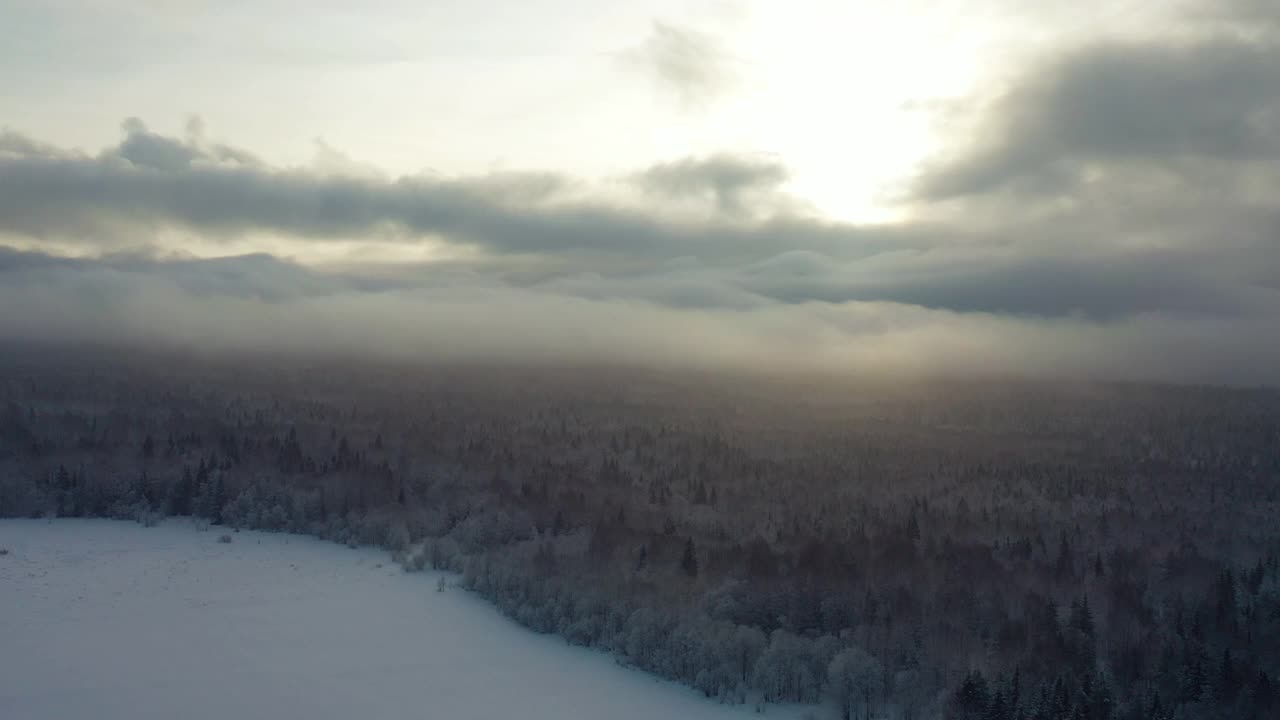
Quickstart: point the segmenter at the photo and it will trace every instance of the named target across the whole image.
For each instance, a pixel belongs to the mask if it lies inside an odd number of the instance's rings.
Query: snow
[[[232,544],[217,543],[221,530],[203,531],[176,519],[151,529],[123,521],[61,520],[0,520],[0,611],[0,718],[7,720],[189,718],[368,718],[519,718],[527,720],[579,718],[708,720],[752,717],[751,708],[720,705],[688,689],[618,665],[608,656],[521,629],[475,596],[456,588],[437,593],[438,574],[406,574],[380,550],[355,550],[309,538],[253,532],[234,533]],[[766,716],[800,718],[806,709],[770,707]]]

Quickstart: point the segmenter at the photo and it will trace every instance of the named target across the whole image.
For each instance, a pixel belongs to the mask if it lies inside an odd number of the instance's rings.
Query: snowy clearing
[[[520,718],[524,720],[579,718],[743,718],[755,716],[750,708],[722,706],[688,689],[619,666],[606,654],[568,646],[557,637],[536,635],[509,622],[481,600],[459,589],[436,592],[438,573],[406,574],[380,550],[355,550],[309,538],[242,531],[229,544],[217,542],[222,530],[204,532],[176,519],[151,529],[123,521],[62,520],[0,520],[0,611],[0,717],[6,720],[184,718]],[[800,718],[813,709],[771,707],[767,717]]]

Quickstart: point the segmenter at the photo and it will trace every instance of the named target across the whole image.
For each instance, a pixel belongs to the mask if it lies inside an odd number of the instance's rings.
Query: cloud
[[[653,261],[677,256],[758,258],[799,246],[843,255],[864,253],[899,243],[920,242],[908,232],[855,228],[797,214],[769,186],[784,177],[779,166],[721,157],[658,166],[637,176],[651,203],[575,193],[576,181],[553,173],[511,173],[455,178],[427,175],[393,178],[302,168],[272,168],[252,160],[252,153],[219,145],[211,146],[155,135],[136,122],[128,122],[123,142],[94,156],[50,148],[12,133],[5,145],[15,150],[0,156],[0,232],[107,247],[166,228],[180,228],[210,237],[232,237],[257,230],[318,242],[374,237],[415,244],[429,239],[497,254],[573,254]],[[674,196],[709,199],[711,212],[692,219],[672,211]],[[768,199],[775,211],[743,223],[739,216],[747,200]]]
[[[931,202],[1004,194],[1023,202],[1070,202],[1099,197],[1140,198],[1141,189],[1154,186],[1171,206],[1179,203],[1185,195],[1203,195],[1231,182],[1231,192],[1244,192],[1262,182],[1275,183],[1274,162],[1280,158],[1280,77],[1273,70],[1280,65],[1280,39],[1215,30],[1213,25],[1190,21],[1184,32],[1123,41],[1104,41],[1066,49],[1033,66],[1000,94],[979,107],[978,132],[926,171],[916,187],[916,200]],[[1242,1],[1218,6],[1197,6],[1193,18],[1209,11],[1233,28],[1263,11],[1261,6]]]
[[[709,199],[717,211],[729,216],[759,214],[761,210],[775,211],[791,202],[778,194],[779,187],[788,179],[787,169],[775,160],[749,159],[724,153],[703,158],[690,158],[656,165],[638,174],[635,180],[646,191],[666,199],[705,201]]]
[[[1009,214],[994,228],[962,222],[859,226],[823,220],[800,209],[779,189],[788,173],[771,160],[718,155],[659,164],[629,176],[625,187],[638,187],[641,195],[628,201],[606,201],[570,178],[542,172],[456,178],[349,175],[324,168],[273,168],[205,143],[198,131],[185,141],[158,135],[132,120],[120,145],[89,156],[24,140],[8,142],[17,150],[0,158],[0,230],[41,241],[52,237],[108,256],[120,271],[120,251],[151,237],[161,252],[184,249],[166,246],[159,231],[168,228],[231,241],[251,233],[273,233],[304,256],[313,244],[373,240],[412,245],[427,242],[472,249],[466,268],[523,288],[555,281],[560,292],[590,299],[623,297],[663,305],[739,308],[764,304],[890,302],[953,311],[1048,317],[1080,315],[1107,319],[1147,312],[1222,314],[1252,312],[1273,285],[1258,269],[1276,267],[1275,253],[1251,241],[1277,218],[1259,212],[1252,224],[1204,212],[1205,233],[1233,227],[1244,239],[1231,255],[1136,248],[1084,238],[1098,229],[1095,224],[1048,225]],[[1153,223],[1129,216],[1103,231],[1137,233]],[[222,275],[214,265],[189,266],[183,288],[197,289],[196,274]],[[377,275],[414,283],[397,270],[383,267]],[[686,213],[689,202],[707,207],[708,213]],[[438,278],[439,264],[416,270]],[[1051,240],[1076,244],[1072,249],[1045,245]]]
[[[1204,0],[1204,2],[1192,4],[1187,10],[1188,20],[1199,23],[1211,23],[1218,29],[1223,29],[1237,33],[1247,37],[1264,37],[1280,30],[1280,6],[1270,0]]]
[[[991,238],[986,262],[925,277],[893,277],[879,298],[950,308],[1058,316],[1068,309],[1093,318],[1132,317],[1149,311],[1172,317],[1260,317],[1277,312],[1276,283],[1265,278],[1280,269],[1280,202],[1280,76],[1280,36],[1259,29],[1258,21],[1280,17],[1271,5],[1237,2],[1193,4],[1175,27],[1138,38],[1098,41],[1054,50],[1025,69],[1010,85],[970,101],[976,131],[951,137],[950,149],[924,168],[907,203],[916,215]],[[861,297],[853,293],[838,285],[837,296]]]
[[[396,283],[384,279],[318,272],[299,264],[264,253],[213,258],[160,257],[152,254],[134,252],[114,253],[91,258],[64,257],[35,251],[20,251],[0,246],[0,281],[10,286],[42,283],[52,276],[90,278],[95,282],[108,277],[126,281],[132,278],[144,281],[159,281],[194,298],[221,296],[272,303],[351,292],[377,292],[394,288]]]
[[[1207,43],[1188,46],[1130,45],[1089,47],[1061,59],[998,102],[990,126],[974,148],[928,178],[923,190],[927,197],[941,198],[1007,189],[1025,193],[1057,192],[1087,180],[1087,174],[1099,168],[1149,165],[1184,171],[1190,163],[1236,162],[1280,151],[1280,80],[1272,70],[1280,60],[1280,50],[1232,43]]]
[[[887,302],[804,303],[798,306],[759,301],[730,309],[708,307],[702,302],[657,304],[612,294],[589,298],[557,281],[519,288],[487,274],[461,271],[449,280],[439,276],[413,283],[372,287],[340,273],[324,273],[261,257],[208,261],[112,258],[71,260],[28,253],[0,255],[0,337],[9,340],[66,340],[169,346],[220,352],[292,352],[430,361],[476,359],[537,363],[619,362],[663,367],[748,368],[790,372],[883,373],[1016,373],[1030,375],[1250,382],[1273,381],[1280,325],[1276,317],[1188,318],[1150,312],[1107,323],[1078,318],[1043,319],[940,310]],[[192,285],[183,278],[220,275],[219,282]],[[596,288],[623,288],[612,279],[601,279]],[[802,269],[804,258],[779,261]],[[1231,353],[1230,372],[1224,374],[1223,357]]]
[[[736,62],[715,37],[699,31],[660,21],[654,21],[648,36],[640,46],[627,52],[624,56],[629,63],[641,69],[653,79],[661,89],[672,94],[685,109],[696,108],[717,99],[730,90],[737,81]]]
[[[1112,252],[1102,255],[1026,249],[968,249],[890,254],[851,263],[840,263],[828,258],[808,259],[795,271],[776,261],[753,267],[741,284],[745,289],[779,302],[893,302],[943,310],[1047,318],[1070,317],[1109,321],[1150,312],[1199,317],[1234,317],[1276,305],[1280,298],[1273,290],[1249,286],[1214,267],[1213,261],[1202,254],[1157,250]]]
[[[122,124],[127,136],[117,150],[117,156],[136,167],[171,172],[189,169],[194,161],[201,155],[194,146],[149,132],[138,118],[129,118]]]
[[[770,158],[717,154],[671,160],[598,184],[558,173],[387,176],[324,146],[317,165],[276,168],[238,147],[211,142],[198,124],[178,139],[127,120],[121,142],[92,154],[60,148],[11,131],[0,134],[0,234],[26,249],[0,252],[0,337],[84,337],[227,348],[382,354],[409,357],[494,357],[544,362],[596,359],[654,364],[836,371],[1000,372],[1218,382],[1280,382],[1280,109],[1280,44],[1272,34],[1246,29],[1241,18],[1260,9],[1241,3],[1237,14],[1150,35],[1054,50],[1008,87],[972,101],[976,132],[952,137],[949,149],[925,169],[897,224],[865,226],[824,219],[787,194],[787,167]],[[317,247],[375,243],[451,249],[433,261],[319,263]],[[186,235],[230,248],[265,234],[288,251],[216,258],[184,257]]]

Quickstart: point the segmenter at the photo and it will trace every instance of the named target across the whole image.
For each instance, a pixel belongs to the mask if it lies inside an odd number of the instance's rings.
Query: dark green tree
[[[688,577],[696,577],[698,573],[698,563],[693,538],[688,538],[685,543],[680,564],[681,568]]]

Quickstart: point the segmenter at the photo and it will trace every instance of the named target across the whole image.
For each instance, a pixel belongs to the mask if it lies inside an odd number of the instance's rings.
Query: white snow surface
[[[170,520],[153,529],[115,520],[0,520],[0,606],[0,718],[7,720],[94,720],[304,718],[309,720],[401,718],[563,720],[568,718],[738,720],[755,715],[749,707],[721,705],[688,689],[618,665],[605,653],[567,646],[561,639],[521,629],[475,595],[457,588],[436,592],[438,573],[405,574],[382,550],[354,550],[308,537],[253,532],[235,533],[231,544],[216,542],[223,530],[200,531],[189,522]],[[769,707],[766,717],[799,718],[812,709]]]

